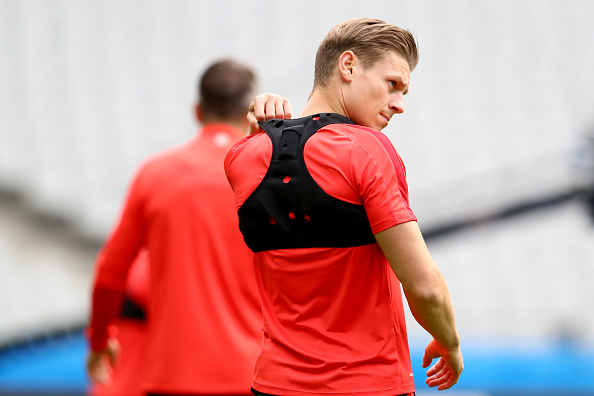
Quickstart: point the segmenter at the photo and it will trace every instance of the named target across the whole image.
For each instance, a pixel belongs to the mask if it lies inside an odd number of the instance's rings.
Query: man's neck
[[[234,122],[226,120],[224,121],[214,120],[210,120],[212,121],[204,122],[202,123],[202,127],[205,127],[211,125],[219,124],[223,124],[233,128],[233,129],[237,130],[237,138],[241,138],[247,135],[248,127],[246,122]]]
[[[328,91],[333,88],[328,87],[324,89],[315,88],[308,101],[301,112],[299,117],[303,117],[314,114],[321,113],[336,113],[347,117],[347,115],[341,100],[341,96]]]

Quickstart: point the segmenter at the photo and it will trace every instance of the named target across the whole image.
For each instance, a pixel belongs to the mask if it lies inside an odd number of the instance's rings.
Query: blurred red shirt
[[[225,178],[223,161],[228,149],[243,135],[240,131],[223,124],[209,124],[196,137],[185,144],[154,155],[141,166],[132,184],[120,220],[97,258],[90,335],[91,347],[96,350],[105,346],[108,325],[118,315],[129,269],[141,246],[148,248],[150,265],[150,288],[147,304],[148,326],[145,373],[143,390],[156,393],[228,394],[249,394],[255,360],[260,349],[262,317],[255,285],[252,255],[239,232],[232,192]]]

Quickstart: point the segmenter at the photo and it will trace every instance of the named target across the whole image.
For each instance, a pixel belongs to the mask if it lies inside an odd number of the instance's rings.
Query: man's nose
[[[403,95],[400,93],[397,94],[392,96],[391,99],[389,106],[391,110],[398,114],[400,114],[404,112],[405,108]]]

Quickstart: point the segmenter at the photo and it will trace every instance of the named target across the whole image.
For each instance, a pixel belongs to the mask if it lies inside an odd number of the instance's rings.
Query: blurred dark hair
[[[230,59],[223,59],[212,64],[204,73],[200,79],[198,90],[199,96],[201,103],[203,115],[207,120],[230,121],[236,121],[243,120],[246,116],[249,104],[255,94],[256,79],[255,74],[250,67]]]

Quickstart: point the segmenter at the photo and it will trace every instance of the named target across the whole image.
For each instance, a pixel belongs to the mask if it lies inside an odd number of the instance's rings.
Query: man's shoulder
[[[354,160],[356,163],[360,163],[366,159],[371,160],[383,166],[394,166],[403,177],[406,173],[402,159],[390,140],[384,133],[367,127],[354,124],[335,124],[327,126],[334,132],[346,136],[351,140],[350,149],[350,160]],[[337,139],[328,139],[328,142],[332,141]]]
[[[368,133],[374,131],[373,129],[360,125],[356,124],[342,123],[336,123],[332,124],[329,124],[321,129],[328,128],[330,128],[345,132],[346,133],[355,133],[353,134],[362,133]]]
[[[395,150],[391,142],[387,136],[381,132],[368,127],[355,124],[330,124],[319,131],[327,131],[347,137],[354,142],[364,147],[373,151],[377,150],[390,152]]]
[[[262,132],[250,135],[240,140],[233,145],[228,152],[225,158],[225,165],[227,166],[235,157],[241,153],[248,153],[254,156],[258,155],[262,151],[266,151],[271,146],[271,142],[266,133]],[[249,147],[246,151],[245,149]]]
[[[242,147],[246,145],[254,144],[258,144],[258,142],[264,139],[269,140],[269,139],[266,133],[262,131],[258,133],[252,134],[243,138],[238,141],[232,146],[231,150]]]
[[[382,133],[375,130],[371,128],[355,124],[338,123],[340,124],[330,124],[320,129],[320,131],[331,131],[335,133],[344,135],[350,137],[355,140],[364,142],[371,141],[378,141],[378,135],[383,135]]]
[[[138,176],[142,176],[147,177],[152,175],[161,174],[165,172],[172,167],[178,162],[182,160],[186,154],[191,148],[188,142],[182,144],[163,149],[147,156],[139,164],[137,172]]]

